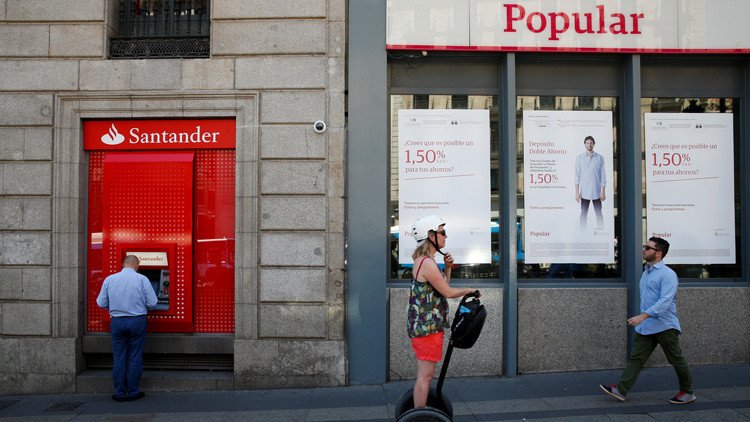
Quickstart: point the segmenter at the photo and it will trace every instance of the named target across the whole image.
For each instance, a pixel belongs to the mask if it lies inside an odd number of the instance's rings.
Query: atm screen
[[[157,304],[154,310],[169,310],[169,269],[144,269],[140,268],[139,273],[140,273],[148,278],[157,297]]]

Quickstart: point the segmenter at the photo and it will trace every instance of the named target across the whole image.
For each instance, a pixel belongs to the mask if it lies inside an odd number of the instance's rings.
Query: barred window
[[[110,58],[205,58],[210,56],[210,0],[119,0],[119,11],[116,35],[110,41]]]

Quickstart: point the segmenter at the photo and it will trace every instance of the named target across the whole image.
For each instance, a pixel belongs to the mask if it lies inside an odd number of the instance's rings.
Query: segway
[[[486,310],[479,300],[479,290],[464,296],[461,300],[451,327],[451,335],[443,364],[436,387],[431,387],[428,394],[426,407],[414,408],[413,397],[413,387],[406,391],[400,396],[395,405],[395,417],[398,422],[429,421],[453,421],[453,408],[450,399],[442,394],[442,388],[454,347],[464,349],[468,349],[472,347],[478,338],[486,318]]]

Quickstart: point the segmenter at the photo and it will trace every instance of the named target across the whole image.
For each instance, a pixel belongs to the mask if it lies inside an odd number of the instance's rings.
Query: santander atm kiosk
[[[83,122],[85,149],[88,155],[87,333],[109,331],[109,314],[95,303],[105,277],[121,270],[124,257],[130,253],[141,258],[139,272],[149,279],[158,299],[157,307],[149,312],[149,331],[169,333],[234,333],[235,119],[179,119],[173,120],[88,120]]]

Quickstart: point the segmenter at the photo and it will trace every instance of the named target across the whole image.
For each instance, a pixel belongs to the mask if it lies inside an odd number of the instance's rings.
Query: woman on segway
[[[445,222],[439,216],[429,215],[415,221],[412,227],[412,233],[418,243],[412,255],[415,270],[411,286],[408,309],[408,333],[417,359],[418,369],[413,394],[414,408],[426,406],[431,382],[438,362],[442,359],[444,329],[451,327],[448,321],[448,304],[446,298],[454,298],[477,292],[472,288],[455,288],[450,286],[451,269],[454,260],[450,253],[441,251],[446,242]],[[434,259],[435,252],[444,255],[445,269],[441,271]]]

